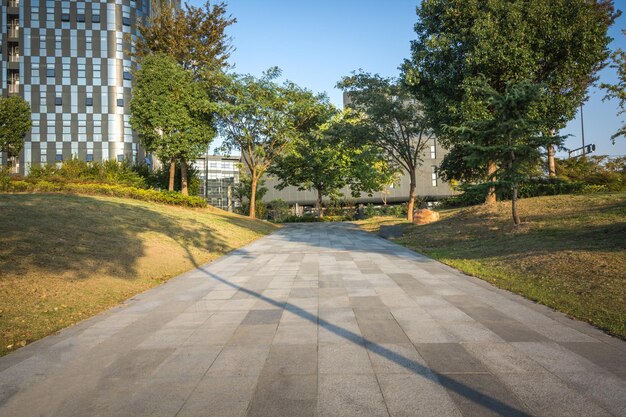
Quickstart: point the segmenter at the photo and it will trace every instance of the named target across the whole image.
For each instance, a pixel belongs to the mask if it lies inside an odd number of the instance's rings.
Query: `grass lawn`
[[[17,348],[102,311],[183,272],[214,259],[231,250],[242,246],[274,230],[276,226],[260,221],[254,221],[216,209],[191,209],[117,198],[51,194],[0,194],[0,356]]]
[[[419,226],[406,223],[402,236],[394,241],[467,273],[583,320],[626,340],[626,193],[590,195],[566,195],[524,199],[520,201],[520,215],[524,223],[517,229],[512,225],[509,202],[499,203],[493,207],[478,206],[440,211],[441,219],[435,223]],[[374,232],[404,222],[393,218],[374,218],[360,222],[362,228]]]

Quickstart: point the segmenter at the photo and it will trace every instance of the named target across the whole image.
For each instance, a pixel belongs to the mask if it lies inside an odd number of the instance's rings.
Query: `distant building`
[[[423,156],[423,163],[417,170],[417,180],[416,195],[431,201],[441,200],[454,194],[448,183],[440,179],[435,172],[436,167],[440,164],[446,151],[441,147],[436,139],[431,139],[425,149]],[[373,193],[371,197],[364,192],[358,199],[353,199],[348,188],[342,190],[344,196],[359,203],[366,203],[381,204],[385,201],[391,204],[407,202],[409,198],[410,177],[405,173],[400,175],[397,182],[381,191]],[[317,196],[315,190],[307,191],[299,191],[297,187],[290,186],[280,191],[274,187],[279,183],[277,179],[268,177],[265,186],[269,189],[263,200],[267,202],[280,198],[290,204],[315,205]]]
[[[206,155],[195,160],[193,166],[198,172],[201,181],[199,195],[206,199],[208,203],[216,207],[226,210],[232,210],[239,206],[239,202],[233,201],[233,187],[240,182],[240,174],[238,165],[240,160],[239,156],[231,157],[215,155]]]
[[[130,127],[130,104],[132,83],[132,72],[136,67],[131,44],[138,37],[138,22],[152,13],[150,0],[3,0],[0,7],[1,51],[0,92],[4,97],[18,94],[31,104],[33,127],[25,139],[25,148],[14,167],[14,172],[27,173],[31,165],[62,162],[73,157],[88,161],[123,160],[137,161],[141,157],[137,137]],[[0,154],[0,164],[6,160],[6,155]],[[169,0],[179,7],[180,0]]]

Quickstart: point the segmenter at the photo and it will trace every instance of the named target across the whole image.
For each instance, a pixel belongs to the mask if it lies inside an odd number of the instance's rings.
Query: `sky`
[[[283,70],[283,77],[315,92],[326,92],[333,104],[342,107],[342,92],[334,87],[342,77],[360,69],[385,76],[398,76],[401,62],[410,56],[410,41],[416,37],[413,28],[417,18],[414,10],[419,0],[319,0],[313,1],[291,0],[229,0],[227,9],[238,21],[228,29],[235,50],[231,57],[234,71],[258,76],[266,69],[276,65]],[[588,101],[584,106],[585,144],[596,144],[596,155],[626,155],[626,138],[618,138],[613,145],[610,137],[619,127],[626,115],[618,116],[617,100],[603,101],[604,91],[591,87]],[[581,146],[581,124],[579,113],[560,134],[570,135],[564,145],[571,150]],[[610,47],[626,49],[626,37],[619,30],[626,27],[626,16],[621,16],[608,33],[615,39]],[[614,69],[606,68],[599,73],[600,82],[616,82]],[[188,0],[189,5],[204,5],[204,0]],[[559,151],[558,156],[567,155]]]

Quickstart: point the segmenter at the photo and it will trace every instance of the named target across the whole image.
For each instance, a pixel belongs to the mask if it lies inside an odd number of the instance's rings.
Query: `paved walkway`
[[[0,359],[0,416],[180,416],[490,416],[626,416],[626,344],[588,326],[462,274],[387,241],[340,224],[293,225],[137,297],[119,307]]]

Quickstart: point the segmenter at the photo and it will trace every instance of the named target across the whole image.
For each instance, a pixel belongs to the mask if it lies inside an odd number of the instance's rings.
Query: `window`
[[[124,107],[124,99],[117,99],[117,106],[120,107]]]
[[[123,25],[125,26],[129,26],[131,25],[131,21],[130,17],[123,17],[122,20]]]
[[[57,106],[61,106],[62,104],[62,98],[60,97],[55,97],[55,105]]]
[[[432,159],[436,159],[436,145],[431,145],[430,148],[430,158]]]
[[[123,73],[123,79],[126,80],[132,80],[132,77],[130,72],[126,71],[124,72]]]
[[[77,14],[77,18],[76,16],[77,22],[85,22],[85,15],[83,14]]]
[[[117,161],[120,162],[120,163],[124,161],[124,155],[122,154],[118,154],[117,157]]]
[[[46,70],[46,76],[49,77],[55,77],[55,72],[54,68],[50,68]]]
[[[61,154],[56,154],[55,161],[58,162],[62,162],[63,160],[63,155]]]
[[[62,21],[65,22],[69,22],[70,20],[70,14],[68,13],[62,13],[61,18]]]
[[[436,169],[437,171],[437,166],[432,166],[432,171],[431,178],[432,186],[435,187],[437,186],[437,174]]]
[[[85,105],[88,106],[93,106],[93,97],[86,97]]]
[[[87,154],[86,157],[86,162],[93,162],[94,158],[93,159],[93,154]]]
[[[92,14],[92,22],[95,23],[100,23],[100,14]]]

